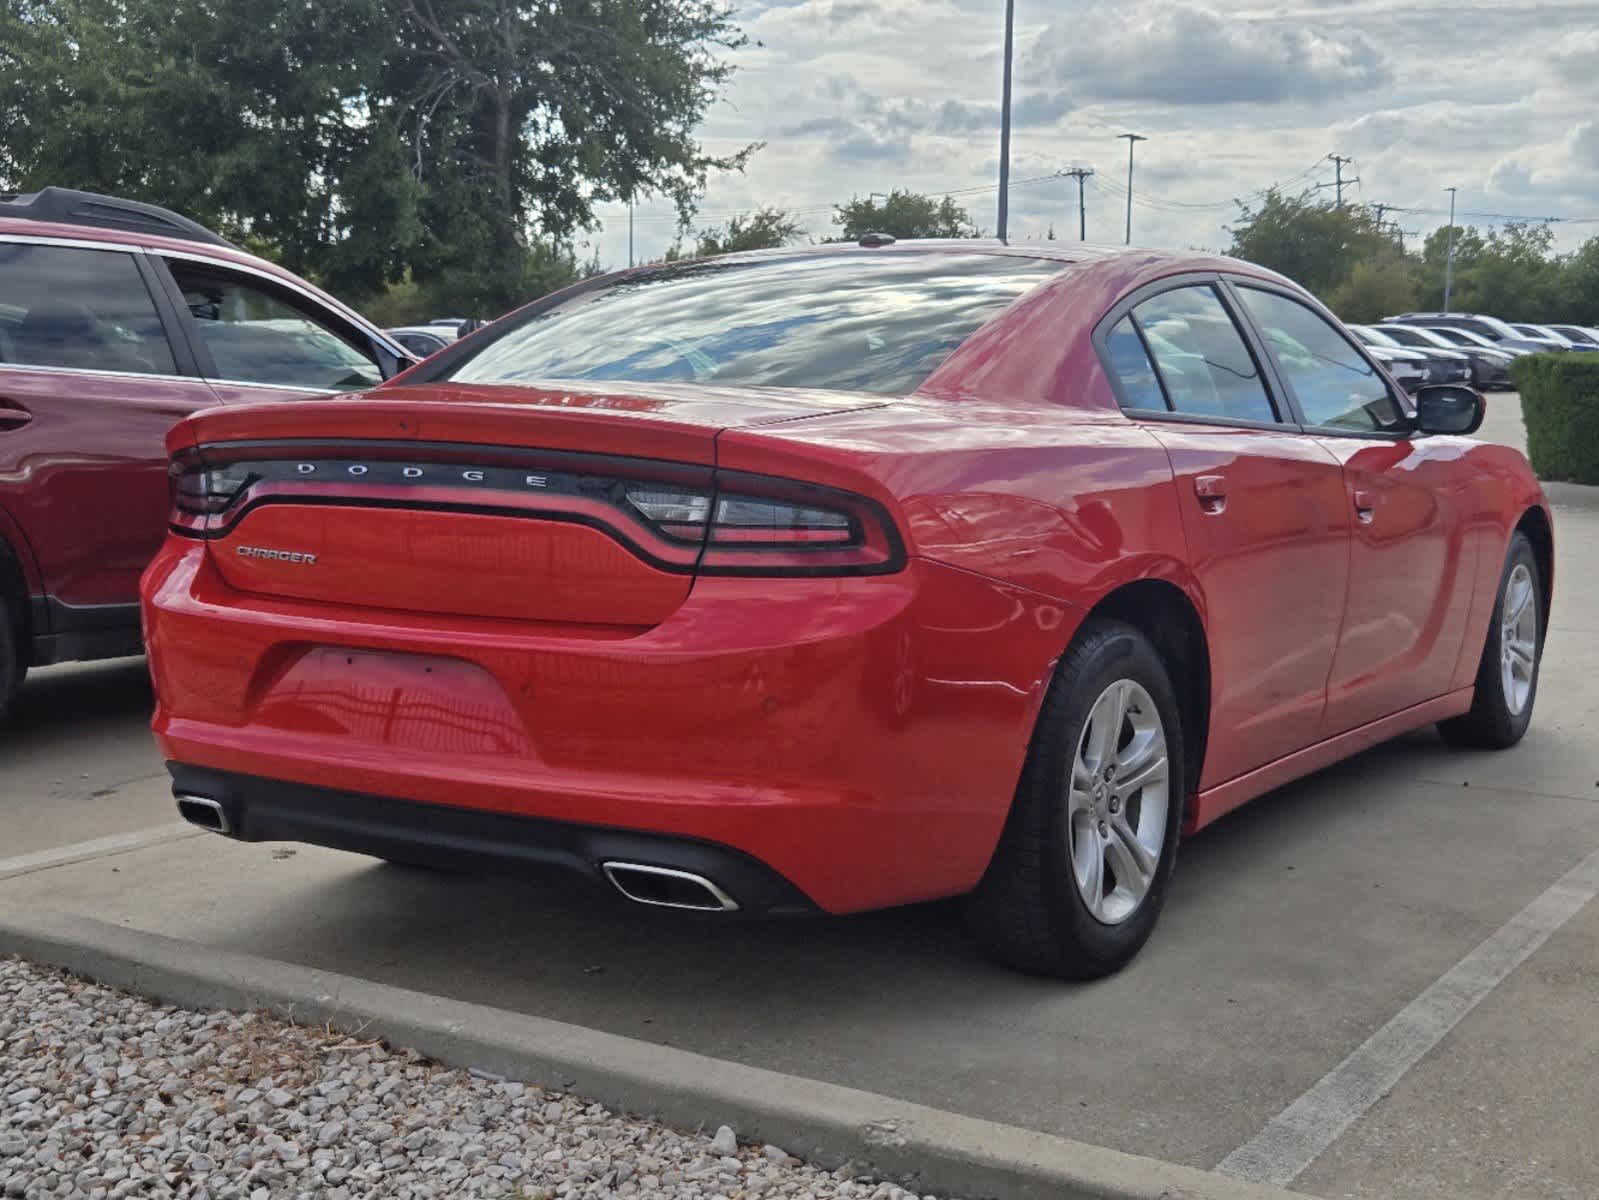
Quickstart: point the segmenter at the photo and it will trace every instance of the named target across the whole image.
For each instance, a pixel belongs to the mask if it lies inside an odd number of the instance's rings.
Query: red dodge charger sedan
[[[869,244],[666,264],[593,280],[534,303],[362,396],[206,411],[171,433],[171,535],[143,580],[144,627],[159,699],[154,725],[187,819],[240,840],[301,840],[425,866],[577,869],[640,903],[727,913],[841,913],[963,894],[981,942],[1019,969],[1080,979],[1114,971],[1139,951],[1159,914],[1180,839],[1254,796],[1398,733],[1436,722],[1451,742],[1493,747],[1517,742],[1530,722],[1553,575],[1552,523],[1539,487],[1521,454],[1473,440],[1483,401],[1464,387],[1423,388],[1413,403],[1323,307],[1284,278],[1228,258],[976,242]]]

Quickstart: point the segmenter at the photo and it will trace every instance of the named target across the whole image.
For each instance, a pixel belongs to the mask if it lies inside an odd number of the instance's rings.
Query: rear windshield
[[[473,383],[561,380],[676,381],[777,387],[842,389],[892,395],[914,391],[955,348],[991,317],[1063,267],[1059,262],[1018,257],[954,253],[812,256],[756,261],[714,261],[667,266],[577,296],[535,314],[438,376]]]

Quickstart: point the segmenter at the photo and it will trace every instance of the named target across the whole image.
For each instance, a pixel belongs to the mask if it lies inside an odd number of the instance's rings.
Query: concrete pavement
[[[0,880],[0,904],[45,904],[145,930],[576,1024],[1191,1166],[1211,1168],[1258,1133],[1599,846],[1599,512],[1558,509],[1558,592],[1536,716],[1526,741],[1501,755],[1453,752],[1429,731],[1403,738],[1251,804],[1182,848],[1172,899],[1155,938],[1129,971],[1094,986],[1071,987],[1020,978],[984,963],[962,939],[952,905],[933,905],[851,919],[774,924],[722,924],[649,913],[565,886],[436,876],[306,847],[244,846],[209,837],[169,842]],[[1504,977],[1292,1183],[1296,1189],[1329,1196],[1589,1196],[1599,1193],[1599,1166],[1585,1133],[1599,1107],[1599,1023],[1592,1019],[1599,912],[1589,903]],[[0,765],[0,818],[23,851],[171,820],[158,758],[143,731],[142,673],[117,665],[43,673],[28,685],[58,718],[31,717]]]

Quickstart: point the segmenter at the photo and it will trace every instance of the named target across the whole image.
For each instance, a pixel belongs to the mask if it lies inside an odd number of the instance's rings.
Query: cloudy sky
[[[1599,219],[1599,4],[1594,0],[1288,0],[1275,4],[1196,0],[1018,0],[1010,236],[1076,236],[1076,183],[1068,178],[1031,181],[1077,164],[1095,169],[1087,195],[1089,240],[1121,241],[1125,217],[1126,131],[1141,132],[1134,183],[1134,241],[1168,247],[1225,248],[1233,201],[1277,182],[1291,189],[1334,180],[1331,152],[1354,158],[1346,200],[1421,210],[1395,215],[1404,231],[1423,233],[1445,223],[1448,185],[1457,186],[1460,212]],[[762,202],[794,209],[811,236],[827,235],[832,202],[893,187],[955,194],[987,232],[995,227],[1003,0],[760,0],[740,8],[740,22],[755,44],[737,54],[738,75],[702,130],[707,147],[721,153],[755,140],[767,143],[745,174],[714,179],[701,206],[702,223],[713,224]],[[657,257],[674,236],[669,206],[657,203],[635,210],[636,249],[641,258]],[[606,265],[626,264],[626,211],[610,207],[596,244]],[[1565,248],[1599,232],[1596,221],[1553,226]]]

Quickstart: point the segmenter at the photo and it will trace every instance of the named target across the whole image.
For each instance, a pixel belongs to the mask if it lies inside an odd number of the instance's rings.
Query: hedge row
[[[1568,352],[1517,357],[1511,365],[1511,376],[1520,393],[1530,461],[1539,478],[1599,485],[1599,353]]]

